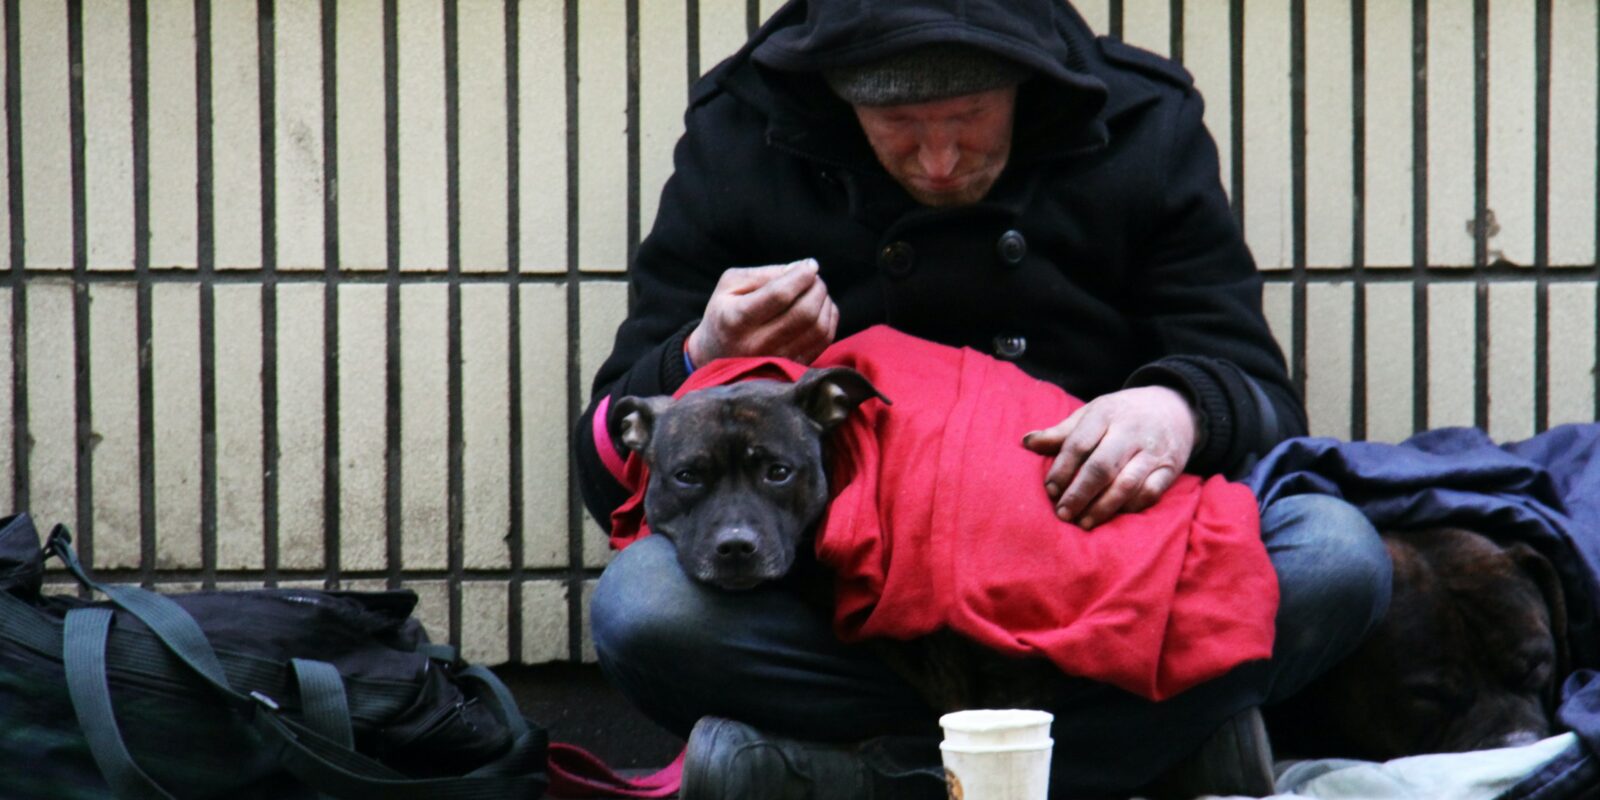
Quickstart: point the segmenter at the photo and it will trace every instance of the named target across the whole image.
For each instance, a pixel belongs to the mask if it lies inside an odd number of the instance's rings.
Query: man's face
[[[1017,88],[1013,86],[922,103],[875,107],[852,106],[880,163],[918,202],[934,208],[975,204],[986,195],[1004,169],[1009,155]]]

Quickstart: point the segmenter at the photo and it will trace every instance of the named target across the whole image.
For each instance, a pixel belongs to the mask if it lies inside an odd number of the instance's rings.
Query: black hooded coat
[[[606,396],[671,394],[687,378],[682,348],[724,269],[815,258],[840,315],[840,338],[880,322],[926,339],[995,354],[1085,400],[1129,386],[1161,384],[1183,391],[1198,411],[1202,429],[1188,471],[1238,475],[1282,438],[1305,433],[1305,414],[1261,311],[1261,281],[1221,187],[1215,145],[1202,122],[1202,100],[1184,69],[1167,60],[1109,38],[1096,38],[1075,10],[1060,0],[926,0],[916,3],[855,0],[792,0],[738,52],[696,83],[657,219],[630,268],[630,310],[593,385],[593,401],[577,428],[579,477],[585,502],[602,526],[627,495],[603,466],[591,433],[595,405]],[[866,62],[930,41],[979,46],[1026,65],[1035,72],[1020,88],[1010,161],[987,197],[976,205],[938,210],[918,205],[878,163],[849,106],[831,93],[817,70]]]

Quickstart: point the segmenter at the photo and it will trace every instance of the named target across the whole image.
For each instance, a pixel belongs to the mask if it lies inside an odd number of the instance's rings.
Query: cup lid
[[[1053,715],[1042,710],[1024,709],[974,709],[944,714],[939,721],[941,726],[947,731],[956,731],[966,733],[980,733],[1041,725],[1048,726],[1053,720]]]

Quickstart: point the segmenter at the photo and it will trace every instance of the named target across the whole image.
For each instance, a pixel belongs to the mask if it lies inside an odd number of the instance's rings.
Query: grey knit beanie
[[[1031,74],[1031,70],[1024,65],[974,46],[955,43],[934,43],[912,48],[869,63],[825,69],[822,76],[837,95],[853,105],[883,106],[925,102],[1019,84]]]

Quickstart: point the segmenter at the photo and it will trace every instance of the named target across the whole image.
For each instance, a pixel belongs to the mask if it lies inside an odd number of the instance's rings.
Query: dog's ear
[[[655,396],[651,397],[625,396],[611,407],[608,416],[608,429],[613,439],[631,451],[642,452],[650,440],[656,419],[674,400],[668,396]]]
[[[1571,667],[1564,591],[1554,566],[1547,558],[1525,542],[1514,542],[1504,548],[1514,563],[1537,584],[1547,607],[1556,650],[1555,678],[1554,684],[1558,691]]]
[[[847,367],[810,369],[793,386],[793,396],[795,404],[824,430],[828,430],[842,423],[856,407],[868,399],[875,398],[890,403],[861,373]]]

